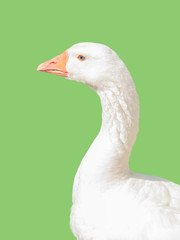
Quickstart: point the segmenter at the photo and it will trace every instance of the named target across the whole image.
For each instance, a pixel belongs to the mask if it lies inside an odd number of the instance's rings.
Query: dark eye
[[[80,61],[84,61],[86,59],[85,56],[81,55],[77,55],[79,56],[77,57]]]

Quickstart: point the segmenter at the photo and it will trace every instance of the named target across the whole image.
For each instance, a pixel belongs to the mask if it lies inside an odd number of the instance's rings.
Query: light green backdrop
[[[180,107],[180,36],[179,32],[180,18],[178,1],[51,1],[18,1],[4,2],[1,6],[1,63],[0,71],[1,77],[0,88],[1,120],[0,131],[1,140],[0,161],[0,184],[1,191],[0,202],[0,240],[45,240],[74,239],[69,227],[69,219],[73,179],[80,162],[100,128],[101,120],[101,109],[98,97],[87,87],[79,83],[69,81],[59,76],[37,72],[36,69],[39,64],[59,54],[72,45],[79,42],[86,41],[103,43],[114,49],[125,62],[134,79],[140,99],[140,131],[131,156],[130,165],[133,171],[154,175],[166,178],[180,184],[180,140]]]

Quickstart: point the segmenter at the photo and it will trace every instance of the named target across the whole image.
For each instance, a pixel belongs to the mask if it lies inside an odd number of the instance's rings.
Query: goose
[[[72,205],[70,219],[70,225],[73,233],[78,240],[176,240],[180,239],[180,186],[170,181],[157,177],[132,172],[129,168],[129,159],[132,148],[135,142],[139,127],[139,100],[135,85],[129,72],[124,63],[112,49],[105,45],[98,43],[85,42],[76,44],[69,48],[61,54],[48,61],[43,63],[38,66],[37,71],[46,72],[62,76],[69,80],[73,80],[84,83],[99,95],[102,107],[102,123],[100,131],[82,160],[75,176],[73,187]]]

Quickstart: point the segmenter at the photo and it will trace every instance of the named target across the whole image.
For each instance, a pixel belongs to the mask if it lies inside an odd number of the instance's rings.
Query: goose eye
[[[77,55],[79,56],[77,57],[80,61],[84,61],[86,59],[85,56],[81,55]]]

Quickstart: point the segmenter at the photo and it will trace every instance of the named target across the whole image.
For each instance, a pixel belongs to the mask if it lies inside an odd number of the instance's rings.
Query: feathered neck
[[[111,82],[107,88],[102,90],[98,92],[99,97],[100,96],[102,108],[102,123],[101,130],[103,134],[108,134],[115,147],[119,148],[119,147],[125,151],[130,153],[133,145],[135,141],[139,126],[139,102],[134,83],[129,75],[128,81],[127,79],[125,83],[120,83],[122,82],[117,83]]]
[[[102,110],[102,123],[101,130],[88,151],[83,160],[82,163],[83,170],[85,174],[85,181],[95,181],[100,182],[101,180],[105,180],[110,181],[114,179],[125,177],[129,172],[129,158],[133,144],[134,144],[138,130],[139,122],[139,104],[138,97],[135,86],[129,73],[125,68],[124,73],[122,70],[120,75],[115,76],[117,79],[114,78],[113,81],[107,81],[108,85],[103,88],[97,92],[101,100]]]

